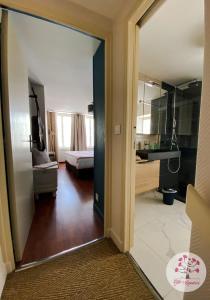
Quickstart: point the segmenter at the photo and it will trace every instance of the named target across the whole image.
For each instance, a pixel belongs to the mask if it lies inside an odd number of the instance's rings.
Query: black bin
[[[169,188],[167,189],[162,189],[163,197],[163,203],[167,205],[173,205],[175,196],[176,196],[177,192],[175,189]]]

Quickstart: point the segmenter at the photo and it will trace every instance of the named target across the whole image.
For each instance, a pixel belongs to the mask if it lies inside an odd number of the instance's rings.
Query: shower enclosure
[[[160,164],[160,188],[175,187],[178,191],[177,198],[182,201],[185,201],[187,185],[190,184],[194,184],[195,178],[196,162],[198,138],[199,122],[200,109],[201,91],[202,83],[196,80],[177,86],[176,88],[167,84],[163,83],[163,87],[168,91],[167,107],[166,134],[161,134],[161,148],[171,144],[171,138],[173,134],[174,116],[176,121],[176,128],[175,128],[177,139],[177,144],[181,152],[180,163],[180,167],[178,173],[172,174],[168,168],[168,162],[163,160]],[[173,159],[171,162],[171,167],[174,171],[178,166],[178,159]]]
[[[178,191],[176,198],[184,202],[185,200],[187,185],[194,184],[195,176],[198,136],[200,105],[201,92],[202,82],[194,80],[177,86],[176,87],[167,83],[157,84],[153,82],[141,82],[140,92],[138,100],[137,133],[150,138],[153,142],[142,146],[146,152],[151,151],[159,151],[160,167],[159,189],[174,188]],[[169,157],[164,159],[164,153],[169,153]],[[166,152],[172,150],[175,152]],[[140,154],[144,154],[142,150]],[[152,159],[152,154],[149,159]]]

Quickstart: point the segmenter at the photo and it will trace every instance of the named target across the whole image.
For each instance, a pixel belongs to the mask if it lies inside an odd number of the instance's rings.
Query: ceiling
[[[120,11],[123,6],[128,0],[67,0],[70,2],[77,4],[95,12],[104,16],[111,19],[114,19]]]
[[[140,30],[140,59],[139,72],[149,77],[154,78],[160,81],[164,81],[173,84],[179,84],[194,79],[202,79],[203,67],[204,43],[204,0],[171,0],[169,1],[165,1],[153,15],[142,26]]]
[[[16,13],[11,13],[13,22],[28,68],[29,78],[35,82],[44,85],[45,89],[45,102],[47,110],[78,112],[86,113],[88,104],[93,101],[93,87],[92,60],[95,52],[100,43],[100,41],[81,33],[61,26],[28,16]]]

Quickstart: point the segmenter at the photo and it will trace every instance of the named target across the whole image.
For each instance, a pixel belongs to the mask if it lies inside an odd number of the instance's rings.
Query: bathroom
[[[150,11],[139,23],[139,56],[138,95],[136,101],[136,133],[135,192],[134,225],[134,240],[131,254],[143,273],[149,280],[161,299],[172,300],[183,300],[184,294],[174,289],[169,283],[166,276],[166,268],[171,258],[180,253],[189,251],[192,224],[186,212],[186,196],[187,186],[195,184],[197,147],[199,142],[199,120],[202,89],[203,63],[204,9],[202,0],[196,1],[189,11],[188,9],[189,1],[172,0],[164,2],[156,9]],[[183,9],[187,9],[189,14],[183,14]],[[176,2],[180,1],[180,6]]]
[[[185,202],[186,192],[188,184],[194,184],[195,177],[199,122],[200,104],[201,96],[202,82],[197,79],[174,86],[164,82],[155,82],[151,80],[145,81],[139,79],[139,89],[137,107],[136,145],[137,163],[159,160],[159,190],[171,188],[176,189],[176,199]],[[154,153],[156,158],[148,160],[147,152]],[[163,159],[158,159],[160,154]]]

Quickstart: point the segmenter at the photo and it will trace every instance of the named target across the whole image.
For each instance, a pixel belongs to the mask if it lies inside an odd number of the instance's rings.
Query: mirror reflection
[[[147,81],[139,80],[138,94],[137,113],[137,119],[136,134],[146,134],[144,135],[152,134],[157,135],[165,133],[166,127],[166,118],[167,96],[167,91],[161,88],[161,85],[155,82],[151,81]]]

